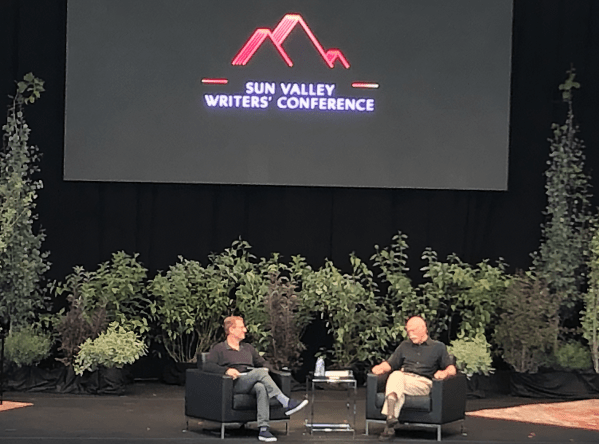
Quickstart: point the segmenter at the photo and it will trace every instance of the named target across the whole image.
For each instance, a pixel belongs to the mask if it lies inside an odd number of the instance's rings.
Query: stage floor
[[[88,444],[167,443],[221,443],[218,424],[190,420],[188,428],[184,411],[184,388],[153,382],[138,382],[131,385],[126,396],[61,395],[45,393],[4,392],[4,401],[22,402],[34,405],[0,411],[0,443]],[[599,432],[519,422],[467,417],[464,421],[443,426],[443,441],[473,443],[599,443]],[[305,430],[304,422],[309,412],[308,407],[292,417],[289,435],[285,435],[285,425],[274,423],[272,429],[282,443],[319,442],[324,441],[366,443],[378,442],[378,433],[382,432],[383,425],[371,424],[369,437],[364,434],[364,410],[365,388],[358,388],[357,400],[356,431],[354,438],[350,432],[316,432],[312,435]],[[318,422],[339,422],[346,418],[346,392],[323,389],[317,393],[316,412]],[[487,398],[468,400],[467,411],[487,408],[497,408],[547,401],[505,396],[492,396]],[[398,430],[393,442],[436,443],[436,431],[411,428]],[[225,440],[231,443],[258,443],[255,423],[245,429],[228,428]],[[304,391],[294,392],[296,398],[304,397]]]

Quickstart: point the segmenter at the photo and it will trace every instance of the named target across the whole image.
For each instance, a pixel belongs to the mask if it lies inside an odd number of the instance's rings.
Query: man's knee
[[[256,394],[256,395],[265,394],[267,393],[266,387],[261,382],[257,382],[254,386],[253,388]]]

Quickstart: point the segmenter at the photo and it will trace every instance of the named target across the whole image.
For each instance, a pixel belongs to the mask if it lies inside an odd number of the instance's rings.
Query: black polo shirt
[[[440,370],[444,370],[453,363],[445,345],[441,342],[428,338],[423,343],[418,345],[409,340],[405,340],[400,344],[392,355],[387,361],[393,370],[401,370],[426,377],[432,380],[436,371]]]
[[[240,343],[240,349],[236,350],[230,347],[226,340],[213,346],[209,353],[203,366],[203,369],[208,372],[215,373],[224,374],[228,368],[234,368],[243,373],[252,368],[259,367],[268,367],[267,361],[261,356],[252,345],[244,343]]]

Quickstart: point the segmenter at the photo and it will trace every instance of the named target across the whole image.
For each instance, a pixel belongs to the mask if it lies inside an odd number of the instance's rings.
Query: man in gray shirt
[[[444,344],[429,338],[425,321],[419,315],[409,319],[406,324],[406,329],[409,339],[402,342],[389,359],[373,367],[371,372],[376,375],[392,372],[387,381],[385,395],[385,402],[382,409],[382,413],[387,416],[386,427],[378,439],[385,441],[395,436],[395,427],[398,423],[399,414],[405,400],[405,395],[417,396],[429,395],[433,379],[443,379],[456,374],[456,370]]]
[[[262,358],[253,346],[242,342],[247,331],[243,318],[236,316],[229,316],[224,321],[224,328],[227,335],[226,340],[213,346],[204,364],[203,369],[208,372],[227,375],[234,379],[234,393],[252,393],[256,395],[257,401],[257,420],[259,428],[259,440],[270,442],[278,440],[269,430],[269,399],[274,397],[284,406],[286,415],[290,415],[299,411],[308,404],[308,400],[300,401],[286,397],[269,375],[269,366],[266,360]]]

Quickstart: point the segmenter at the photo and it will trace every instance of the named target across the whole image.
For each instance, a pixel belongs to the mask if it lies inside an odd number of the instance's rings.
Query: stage
[[[4,392],[4,401],[31,404],[0,411],[0,442],[25,444],[92,443],[104,444],[109,443],[221,443],[217,424],[191,420],[188,426],[184,412],[184,387],[144,381],[131,384],[125,396],[64,395],[46,393]],[[599,431],[467,416],[463,423],[457,422],[443,426],[443,441],[473,443],[599,443]],[[368,443],[378,442],[378,435],[383,425],[371,424],[369,437],[364,434],[364,408],[365,388],[359,388],[357,393],[356,432],[354,438],[350,432],[316,432],[311,436],[304,426],[309,410],[305,409],[292,417],[289,435],[285,435],[285,425],[274,423],[271,429],[281,442],[293,443],[322,441]],[[345,418],[345,392],[324,390],[317,393],[316,411],[319,421],[337,422]],[[468,399],[467,412],[557,401],[535,400],[493,394],[485,399]],[[392,442],[427,443],[435,443],[435,431],[412,428],[400,428]],[[255,424],[250,424],[246,429],[228,428],[224,443],[258,443]],[[298,398],[304,396],[303,390],[293,393]]]

